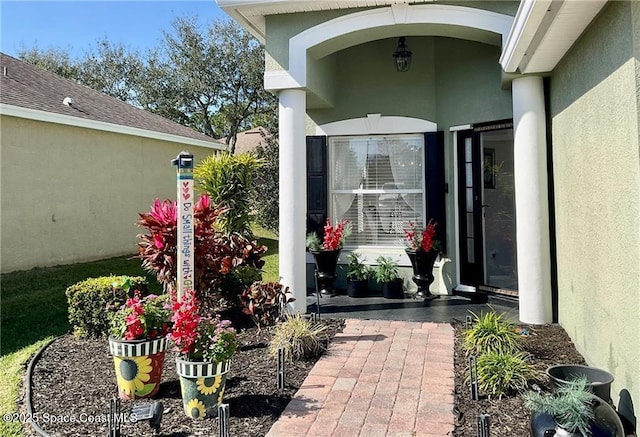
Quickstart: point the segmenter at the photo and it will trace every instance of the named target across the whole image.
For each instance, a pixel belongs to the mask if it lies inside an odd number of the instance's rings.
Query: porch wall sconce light
[[[411,64],[412,52],[408,50],[405,44],[405,37],[400,37],[398,43],[396,50],[393,54],[394,61],[397,72],[407,72],[409,69]]]

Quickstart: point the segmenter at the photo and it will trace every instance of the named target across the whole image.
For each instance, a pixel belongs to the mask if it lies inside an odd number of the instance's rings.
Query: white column
[[[546,133],[543,81],[541,77],[528,76],[512,80],[512,87],[514,130],[514,162],[517,252],[519,304],[519,317],[521,322],[535,324],[552,323],[550,251]]]
[[[306,260],[305,249],[307,201],[306,196],[306,148],[305,127],[306,95],[305,91],[297,89],[288,89],[279,91],[279,249],[279,269],[280,281],[284,286],[289,286],[296,300],[292,305],[293,309],[299,313],[306,313]]]

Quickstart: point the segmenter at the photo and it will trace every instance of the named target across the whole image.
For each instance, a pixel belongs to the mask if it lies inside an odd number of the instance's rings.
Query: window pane
[[[468,238],[467,241],[467,262],[470,263],[475,263],[475,246],[474,239],[472,238]]]
[[[422,135],[396,135],[392,136],[340,137],[330,139],[331,154],[330,199],[331,216],[334,220],[344,218],[352,221],[353,233],[347,242],[348,245],[380,245],[397,246],[403,244],[404,230],[410,221],[421,227],[423,223],[423,172],[424,142]]]
[[[465,179],[466,187],[472,187],[473,185],[473,168],[471,163],[467,163],[466,165],[465,163]]]

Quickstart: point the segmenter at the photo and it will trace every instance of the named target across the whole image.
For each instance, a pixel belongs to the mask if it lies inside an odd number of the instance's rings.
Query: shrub
[[[255,282],[243,292],[241,297],[243,306],[243,312],[251,316],[253,320],[259,328],[263,326],[273,326],[279,319],[286,304],[295,300],[291,295],[288,287],[283,287],[282,284],[275,282]]]
[[[521,338],[515,329],[515,325],[504,319],[504,314],[499,314],[492,310],[479,316],[472,312],[474,319],[473,326],[463,332],[464,340],[464,346],[468,354],[480,355],[490,352],[505,352],[503,353],[518,351],[522,349]]]
[[[584,436],[591,436],[591,430],[590,423],[594,418],[594,412],[592,406],[594,396],[589,390],[589,385],[586,375],[559,386],[554,393],[550,395],[544,395],[540,393],[532,391],[528,392],[524,395],[525,407],[534,411],[551,415],[558,426],[571,433],[579,433]]]
[[[527,361],[527,354],[520,352],[503,352],[491,351],[479,356],[477,362],[477,366],[478,384],[481,389],[491,396],[498,396],[499,398],[508,393],[522,391],[527,388],[529,381],[535,378],[537,374]]]
[[[310,321],[298,314],[289,317],[284,321],[278,324],[275,329],[274,335],[269,346],[269,350],[272,355],[276,355],[279,348],[284,348],[286,360],[295,361],[307,358],[314,358],[319,356],[326,350],[327,338],[322,335],[326,327]]]
[[[252,238],[251,222],[252,192],[255,188],[254,183],[256,176],[262,165],[263,161],[250,154],[233,155],[229,153],[219,153],[205,158],[194,168],[194,177],[197,187],[209,195],[213,204],[217,207],[221,207],[225,209],[217,218],[217,222],[223,232],[228,233],[238,233],[247,238]]]
[[[253,200],[255,219],[260,226],[273,232],[278,233],[279,229],[279,149],[277,139],[277,135],[272,135],[264,138],[266,145],[257,147],[255,152],[258,158],[262,160],[264,164],[256,178],[253,196]],[[270,193],[266,197],[264,193]]]
[[[69,322],[73,329],[74,335],[79,338],[90,337],[101,337],[108,334],[110,326],[108,308],[116,308],[123,304],[127,298],[131,297],[133,290],[139,290],[142,296],[148,294],[146,278],[141,277],[113,276],[90,278],[75,284],[66,289]]]
[[[222,301],[238,305],[240,294],[246,286],[254,281],[257,274],[256,270],[265,264],[261,259],[267,248],[247,239],[238,234],[225,234],[218,231],[215,226],[216,219],[224,210],[219,207],[212,207],[208,195],[202,195],[194,206],[194,275],[196,295],[203,307],[212,310]],[[177,222],[176,203],[169,200],[162,202],[156,199],[149,212],[140,214],[138,225],[145,228],[148,233],[139,237],[138,250],[143,268],[156,274],[158,280],[167,292],[175,289],[177,280],[177,250],[176,246]],[[252,268],[246,276],[242,267]]]

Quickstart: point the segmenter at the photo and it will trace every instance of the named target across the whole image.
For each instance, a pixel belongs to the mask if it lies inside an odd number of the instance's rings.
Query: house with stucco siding
[[[640,2],[596,0],[444,1],[435,0],[265,1],[217,0],[218,5],[266,45],[265,87],[279,97],[280,191],[280,277],[296,293],[296,310],[306,312],[306,288],[313,280],[312,258],[305,254],[305,232],[318,229],[326,218],[352,220],[354,231],[342,255],[356,249],[372,263],[379,254],[394,257],[409,271],[401,240],[403,227],[411,220],[421,226],[436,219],[444,254],[435,267],[438,278],[431,292],[443,294],[503,293],[518,297],[520,321],[533,324],[559,322],[589,363],[614,373],[613,397],[619,408],[634,424],[640,399],[640,318],[640,217],[639,104]]]
[[[138,229],[135,224],[139,213],[148,210],[154,199],[176,198],[176,173],[170,162],[183,150],[191,152],[197,161],[227,146],[191,129],[1,53],[0,62],[1,229],[1,272],[93,260],[135,253]]]

